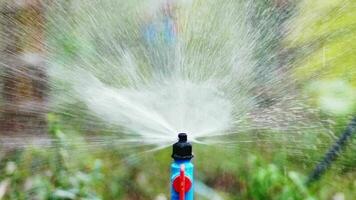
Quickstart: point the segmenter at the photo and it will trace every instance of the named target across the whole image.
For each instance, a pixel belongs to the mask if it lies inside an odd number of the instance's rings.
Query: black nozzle
[[[173,145],[173,149],[172,158],[176,160],[181,160],[192,159],[193,157],[192,151],[192,147],[191,143],[187,142],[187,134],[185,133],[179,133],[178,135],[179,141],[174,144]]]

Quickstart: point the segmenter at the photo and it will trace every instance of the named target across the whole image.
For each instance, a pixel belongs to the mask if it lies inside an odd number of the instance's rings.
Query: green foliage
[[[278,199],[282,200],[295,199],[306,199],[311,200],[316,199],[310,194],[309,190],[304,183],[304,177],[300,174],[293,171],[289,171],[285,172],[274,164],[256,164],[258,163],[253,156],[254,168],[252,171],[252,176],[249,182],[249,196],[253,199]]]
[[[169,177],[170,149],[166,149],[156,152],[149,152],[137,154],[132,152],[130,157],[123,156],[122,150],[111,147],[104,149],[98,149],[85,142],[84,138],[71,136],[62,131],[55,121],[57,117],[50,115],[51,129],[52,147],[30,148],[8,156],[6,160],[2,160],[1,171],[5,172],[0,175],[0,187],[6,187],[3,199],[72,199],[153,199],[164,196],[168,198],[169,194],[168,177]],[[265,151],[265,156],[260,155],[261,149],[243,144],[228,148],[200,145],[195,145],[196,160],[194,160],[197,169],[196,180],[200,181],[226,199],[278,199],[282,200],[299,199],[322,199],[329,198],[341,192],[347,196],[353,196],[355,187],[350,181],[344,180],[341,172],[335,177],[335,173],[327,174],[327,178],[309,188],[304,185],[305,177],[310,167],[305,172],[297,162],[285,162],[287,158],[285,152],[274,153]],[[338,183],[324,184],[335,178],[348,188],[342,188]],[[197,198],[204,199],[201,193],[197,193]],[[279,145],[277,141],[272,145]]]
[[[356,77],[355,73],[356,63],[356,42],[356,23],[356,13],[354,9],[356,5],[356,1],[352,0],[335,0],[327,1],[319,0],[313,1],[303,0],[298,5],[298,13],[290,25],[291,33],[288,38],[288,44],[297,52],[303,52],[297,60],[295,73],[298,79],[303,81],[303,85],[306,89],[306,93],[314,98],[314,103],[322,109],[325,113],[333,115],[344,116],[355,113],[356,103]]]
[[[98,159],[90,160],[89,165],[85,162],[81,162],[73,163],[73,157],[70,152],[73,150],[68,142],[69,138],[53,123],[51,126],[52,141],[54,146],[49,148],[29,148],[24,151],[17,153],[13,161],[6,162],[5,168],[7,173],[2,175],[3,180],[0,184],[10,183],[4,199],[54,199],[82,199],[93,200],[102,198],[94,192],[97,185],[103,181],[102,166],[102,161]],[[88,159],[89,155],[81,156],[82,159]]]

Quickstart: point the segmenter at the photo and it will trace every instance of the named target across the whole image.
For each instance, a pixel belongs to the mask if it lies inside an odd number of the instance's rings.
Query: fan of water
[[[49,112],[67,116],[67,124],[79,124],[81,130],[99,130],[103,132],[116,132],[110,139],[120,142],[153,144],[160,146],[172,143],[179,132],[187,132],[192,141],[205,143],[218,141],[219,136],[254,130],[282,131],[286,134],[320,127],[318,123],[312,124],[310,117],[316,112],[306,106],[306,97],[299,93],[297,87],[298,80],[293,76],[293,55],[281,44],[291,28],[289,19],[293,16],[293,5],[286,3],[273,4],[250,1],[151,1],[147,2],[135,1],[64,1],[44,3],[45,17],[40,24],[45,36],[35,38],[44,48],[42,55],[21,52],[21,59],[34,66],[43,65],[46,72],[43,77],[31,72],[26,65],[18,65],[14,68],[8,63],[2,61],[2,76],[13,81],[19,76],[29,77],[40,82],[51,89],[44,87],[38,90],[50,98],[47,103],[38,105],[34,100],[21,106],[34,108],[33,113],[45,114]],[[36,133],[44,124],[31,124],[21,136],[29,130]],[[2,139],[9,144],[11,137],[15,146],[18,133]],[[16,49],[8,49],[5,44],[3,48],[7,55],[15,55]],[[10,39],[3,34],[1,43]],[[4,100],[6,106],[11,106],[13,102]],[[31,27],[27,27],[25,32],[32,32]],[[25,97],[32,94],[19,94]]]

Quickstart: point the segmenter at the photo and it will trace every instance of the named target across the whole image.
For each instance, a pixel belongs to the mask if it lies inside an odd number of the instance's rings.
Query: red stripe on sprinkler
[[[180,200],[184,200],[185,198],[185,168],[183,164],[180,167],[180,193],[179,191],[180,195]]]
[[[183,163],[181,166],[180,164],[180,175],[175,178],[173,182],[173,186],[175,190],[175,191],[179,193],[179,200],[185,200],[185,193],[191,188],[192,184],[191,179],[190,181],[189,177],[185,176],[185,167]]]

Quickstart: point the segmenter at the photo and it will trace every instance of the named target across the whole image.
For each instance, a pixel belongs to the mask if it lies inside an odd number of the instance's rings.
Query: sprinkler
[[[171,165],[171,177],[170,181],[171,189],[171,200],[194,200],[193,182],[194,184],[194,166],[191,161],[193,157],[192,150],[192,145],[187,140],[187,134],[183,133],[179,133],[178,137],[179,139],[173,146],[173,151],[172,155],[173,161]]]

